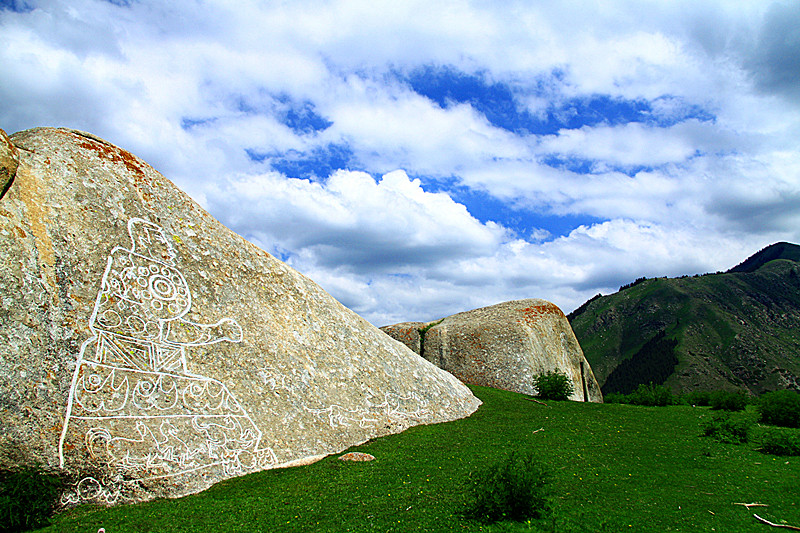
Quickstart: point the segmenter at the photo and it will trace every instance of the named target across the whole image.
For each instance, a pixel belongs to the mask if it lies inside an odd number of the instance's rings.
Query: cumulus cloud
[[[0,126],[10,132],[45,124],[88,130],[142,156],[230,227],[315,279],[342,301],[375,323],[432,319],[469,308],[521,297],[547,297],[568,311],[599,291],[607,292],[642,275],[681,275],[728,268],[771,241],[800,239],[800,165],[795,144],[800,131],[798,102],[798,11],[795,3],[666,1],[532,4],[525,1],[452,4],[417,0],[384,4],[363,0],[275,3],[178,0],[173,1],[28,0],[0,6]]]
[[[298,179],[289,179],[274,173],[255,176],[242,176],[223,185],[211,187],[208,194],[210,208],[246,236],[251,235],[271,247],[287,250],[306,250],[299,258],[309,257],[315,267],[337,268],[354,273],[407,272],[459,257],[477,257],[491,253],[506,237],[505,229],[493,222],[481,223],[469,214],[464,206],[453,201],[447,194],[424,192],[418,179],[411,180],[404,171],[398,170],[385,175],[377,182],[367,173],[340,170],[321,183]]]

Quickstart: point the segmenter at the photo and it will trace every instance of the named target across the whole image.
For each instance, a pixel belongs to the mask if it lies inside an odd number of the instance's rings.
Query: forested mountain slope
[[[800,389],[800,245],[778,243],[762,250],[727,272],[692,277],[640,279],[612,295],[595,297],[569,316],[574,331],[604,393],[629,392],[641,383],[666,384],[676,392],[707,389],[746,389],[754,393],[783,388]]]

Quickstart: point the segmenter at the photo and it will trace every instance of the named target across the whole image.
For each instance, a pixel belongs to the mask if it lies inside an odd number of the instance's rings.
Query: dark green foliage
[[[649,278],[644,277],[640,277],[633,281],[633,282],[620,286],[619,290],[620,292],[625,290],[626,289],[633,287],[645,281]]]
[[[651,383],[647,385],[642,384],[632,393],[627,396],[627,403],[644,406],[665,406],[674,404],[674,399],[671,390],[664,386]]]
[[[766,454],[782,456],[800,456],[800,433],[796,429],[778,428],[767,428],[760,435],[758,450]]]
[[[570,378],[558,369],[554,371],[548,371],[533,378],[533,384],[538,392],[537,397],[548,400],[562,401],[567,400],[574,392],[574,387]]]
[[[649,383],[662,384],[673,372],[675,367],[678,363],[678,359],[674,352],[678,342],[673,339],[665,339],[666,333],[663,329],[647,342],[629,359],[622,361],[607,378],[602,388],[603,394],[618,392],[627,394],[635,390],[640,383]]]
[[[800,395],[796,392],[788,390],[780,390],[767,393],[762,395],[758,403],[758,408],[760,415],[759,422],[772,425],[794,428],[800,427]]]
[[[664,406],[676,404],[677,402],[671,391],[668,387],[651,383],[647,385],[642,384],[633,392],[629,394],[611,393],[604,396],[604,403],[616,403],[637,405],[644,406]]]
[[[744,410],[747,404],[748,398],[745,393],[738,391],[737,392],[725,391],[715,391],[710,394],[709,403],[713,410],[738,411]]]
[[[681,402],[687,405],[698,406],[710,406],[711,396],[711,391],[701,390],[690,392],[681,396]]]
[[[608,393],[610,394],[604,395],[603,399],[604,403],[629,403],[626,395],[619,393]]]
[[[546,518],[551,512],[550,494],[551,486],[551,475],[547,468],[534,457],[533,453],[513,451],[498,462],[470,476],[469,492],[470,496],[465,512],[466,517],[486,523],[492,523],[506,520],[517,521]]]
[[[711,419],[702,423],[702,434],[715,440],[722,443],[735,444],[742,444],[747,442],[748,438],[748,433],[750,425],[747,420],[741,419],[734,419],[727,413],[718,413],[713,415]]]
[[[15,469],[0,471],[0,532],[25,531],[47,525],[49,518],[53,511],[64,482],[60,476],[44,472],[40,467],[32,466],[24,466]]]

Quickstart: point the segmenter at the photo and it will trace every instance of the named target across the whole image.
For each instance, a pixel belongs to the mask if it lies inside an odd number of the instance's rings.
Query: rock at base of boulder
[[[346,461],[357,461],[355,462],[364,461],[372,461],[376,458],[372,455],[367,453],[359,452],[349,452],[339,457],[339,460]]]

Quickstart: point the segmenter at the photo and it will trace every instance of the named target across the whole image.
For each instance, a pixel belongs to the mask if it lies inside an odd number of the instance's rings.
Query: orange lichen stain
[[[25,231],[22,228],[18,227],[14,227],[14,231],[18,238],[25,238],[27,235]]]
[[[98,142],[87,139],[79,143],[80,147],[91,150],[111,161],[117,163],[123,163],[129,171],[144,178],[144,173],[133,155],[122,149],[102,144]]]
[[[541,317],[545,315],[555,314],[555,315],[563,317],[564,315],[562,311],[555,305],[551,303],[546,303],[548,304],[537,305],[521,309],[520,310],[524,315],[524,320],[531,324],[538,322]]]
[[[110,161],[123,164],[126,168],[133,176],[143,199],[149,204],[152,200],[152,195],[145,186],[155,187],[158,184],[146,181],[146,175],[136,158],[129,152],[120,148],[105,144],[76,135],[81,139],[77,146],[93,151],[102,157]]]

